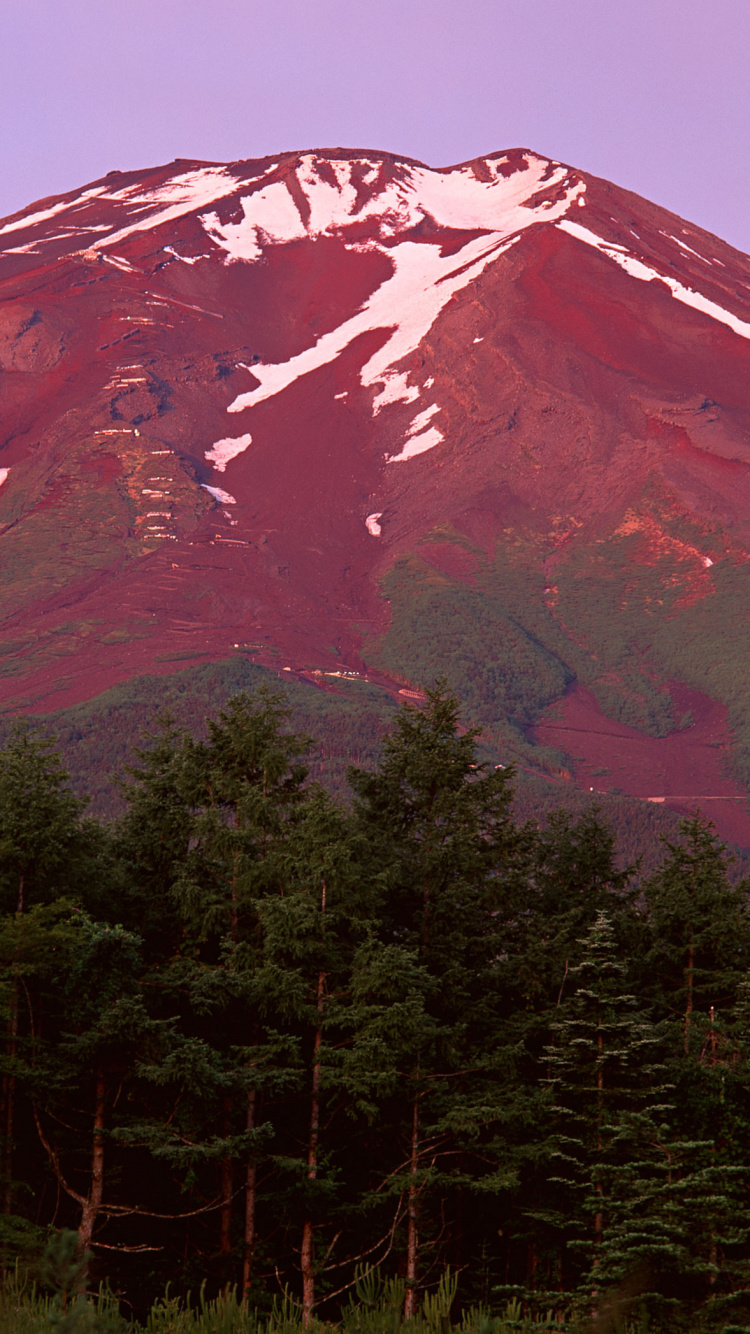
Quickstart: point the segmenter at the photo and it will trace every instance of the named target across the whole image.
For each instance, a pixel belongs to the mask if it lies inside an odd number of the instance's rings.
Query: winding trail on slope
[[[592,692],[578,685],[547,711],[534,731],[534,739],[541,744],[553,746],[572,754],[574,780],[579,787],[603,793],[615,790],[646,801],[656,801],[684,815],[693,814],[703,801],[712,803],[708,813],[721,837],[750,848],[750,817],[747,794],[725,768],[732,742],[725,706],[679,683],[669,683],[677,718],[692,714],[693,723],[662,738],[651,737],[633,727],[614,721],[603,714]]]

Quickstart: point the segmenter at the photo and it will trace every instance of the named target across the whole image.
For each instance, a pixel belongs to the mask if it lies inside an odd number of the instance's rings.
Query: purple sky
[[[113,169],[145,168],[178,156],[224,161],[290,149],[336,145],[388,149],[441,166],[507,147],[526,146],[630,187],[750,252],[750,77],[750,0],[262,0],[1,0],[0,71],[0,216],[39,198],[74,188]]]

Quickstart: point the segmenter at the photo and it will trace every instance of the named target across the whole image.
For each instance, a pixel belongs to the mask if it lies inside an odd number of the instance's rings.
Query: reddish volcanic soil
[[[711,636],[734,639],[724,677],[690,678],[722,699],[735,698],[750,646],[750,260],[723,242],[626,191],[520,148],[437,171],[389,154],[335,149],[227,164],[180,161],[142,173],[118,174],[0,221],[0,711],[54,709],[145,672],[165,673],[239,651],[278,669],[325,672],[334,662],[398,692],[398,682],[370,673],[366,659],[390,623],[382,581],[400,557],[418,552],[445,580],[472,585],[473,608],[487,573],[512,595],[521,635],[544,635],[565,567],[580,625],[558,622],[552,653],[562,634],[606,674],[608,654],[587,641],[586,608],[573,596],[586,570],[594,628],[640,597],[640,624],[716,598]],[[692,708],[694,725],[660,741],[607,720],[585,690],[574,691],[537,729],[537,737],[578,753],[576,781],[587,788],[620,790],[686,810],[700,804],[728,837],[750,846],[750,824],[740,791],[720,770],[732,743],[722,706],[675,686],[679,717]],[[436,620],[424,680],[439,675],[450,637],[462,636],[463,673],[487,680],[464,625]],[[631,575],[615,589],[612,540]],[[409,661],[394,654],[395,670],[411,682]],[[684,634],[708,634],[697,612]]]
[[[703,694],[682,685],[673,685],[671,691],[678,717],[690,711],[694,720],[690,726],[662,738],[652,738],[632,727],[612,721],[603,714],[591,692],[578,686],[548,711],[534,731],[534,739],[541,744],[555,746],[569,753],[575,762],[574,777],[577,785],[599,793],[617,790],[642,799],[655,801],[687,816],[699,810],[712,820],[720,836],[743,846],[750,846],[750,819],[745,792],[724,771],[731,742],[726,709]]]

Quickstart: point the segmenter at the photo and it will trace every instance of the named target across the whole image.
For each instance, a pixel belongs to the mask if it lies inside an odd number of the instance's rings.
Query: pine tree
[[[142,962],[139,937],[121,928],[99,923],[80,910],[66,911],[64,903],[52,908],[31,910],[28,925],[38,933],[46,915],[48,957],[43,966],[30,954],[21,974],[31,1032],[19,1081],[60,1195],[74,1202],[80,1249],[84,1254],[92,1246],[97,1227],[112,1216],[129,1210],[131,1201],[107,1199],[107,1146],[117,1121],[116,1109],[126,1085],[135,1086],[137,1060],[153,1027],[141,996]],[[31,943],[33,937],[19,921],[19,928]]]
[[[713,1006],[715,1012],[733,1005],[739,985],[750,962],[750,916],[747,883],[730,884],[726,848],[707,821],[697,815],[680,823],[681,843],[666,842],[668,856],[644,887],[651,941],[646,961],[647,984],[661,1012],[680,1027],[680,1045],[685,1056],[698,1054],[705,1038],[705,1023]],[[696,1016],[702,1016],[703,1022],[696,1025]]]
[[[86,803],[69,791],[69,778],[51,739],[38,734],[24,719],[15,723],[9,740],[0,752],[0,906],[4,912],[23,912],[30,904],[46,901],[70,888],[76,851],[80,854],[86,830],[82,827],[81,816]]]
[[[53,739],[42,736],[24,720],[15,722],[9,740],[0,752],[0,911],[22,915],[31,906],[45,903],[86,886],[86,871],[95,882],[97,875],[95,847],[101,841],[93,824],[81,819],[86,802],[73,795]],[[8,982],[5,1050],[0,1062],[3,1072],[0,1093],[0,1138],[2,1142],[2,1188],[4,1213],[11,1213],[13,1201],[13,1158],[15,1131],[16,1085],[15,1068],[20,1032],[18,977],[13,973]]]
[[[638,924],[633,907],[634,892],[633,879],[635,867],[617,867],[614,835],[594,808],[575,820],[566,810],[551,811],[546,824],[537,834],[529,884],[514,943],[518,969],[518,982],[528,1003],[546,1017],[547,1006],[558,1004],[567,990],[569,969],[582,937],[602,911],[606,912],[619,938],[630,943]]]
[[[547,1145],[550,1203],[537,1221],[558,1233],[562,1286],[578,1292],[578,1299],[597,1313],[608,1289],[627,1282],[643,1297],[643,1288],[658,1292],[662,1276],[684,1268],[685,1250],[681,1229],[689,1210],[684,1198],[680,1207],[676,1199],[677,1179],[681,1166],[670,1121],[672,1106],[661,1055],[662,1037],[627,989],[611,923],[602,911],[581,942],[580,960],[570,969],[570,994],[562,1001],[551,1027],[554,1040],[547,1050],[548,1085],[552,1098],[552,1133]]]
[[[368,926],[369,897],[353,873],[350,830],[345,815],[325,792],[313,786],[285,845],[279,869],[284,892],[264,896],[257,906],[262,941],[254,980],[258,1009],[268,1041],[283,1031],[298,1044],[301,1077],[296,1084],[297,1093],[276,1126],[275,1153],[279,1174],[274,1195],[287,1220],[300,1217],[299,1267],[302,1279],[302,1317],[308,1325],[319,1302],[331,1287],[321,1253],[339,1273],[348,1263],[336,1241],[336,1224],[340,1238],[342,1214],[347,1220],[347,1241],[358,1212],[349,1182],[343,1182],[340,1166],[356,1128],[349,1116],[353,1100],[342,1072],[343,1054],[350,1042],[353,955]]]
[[[750,1146],[750,1128],[745,1111],[747,1078],[737,1020],[732,1015],[742,997],[750,959],[750,918],[747,881],[732,884],[729,873],[731,860],[710,823],[698,815],[682,822],[679,842],[666,841],[667,857],[643,888],[651,946],[646,953],[642,988],[668,1026],[670,1038],[665,1054],[669,1076],[675,1088],[675,1134],[710,1146],[704,1195],[713,1201],[710,1211],[697,1207],[694,1215],[703,1222],[691,1233],[690,1252],[699,1291],[717,1301],[740,1292],[746,1283],[748,1216],[740,1185]]]
[[[271,1129],[262,1119],[262,1101],[301,1077],[295,1037],[268,1030],[261,1020],[264,937],[261,904],[284,893],[288,839],[305,808],[307,768],[302,761],[310,740],[288,730],[289,711],[279,693],[262,690],[254,698],[237,694],[208,726],[208,740],[197,743],[188,737],[165,735],[156,754],[143,757],[126,830],[148,876],[155,878],[183,929],[170,964],[160,969],[160,986],[189,997],[182,1030],[199,1055],[208,1080],[198,1101],[189,1095],[188,1068],[168,1053],[166,1066],[152,1065],[151,1077],[184,1084],[180,1115],[189,1123],[192,1165],[216,1163],[217,1150],[221,1201],[218,1252],[224,1280],[229,1282],[234,1251],[233,1202],[238,1190],[238,1160],[244,1157],[243,1292],[249,1292],[257,1237],[257,1156]],[[159,1152],[173,1156],[182,1151],[163,1142]]]
[[[383,761],[374,772],[350,771],[355,797],[355,824],[367,850],[365,867],[377,889],[378,947],[371,946],[359,984],[367,1018],[357,1042],[382,1044],[390,1021],[387,998],[403,1010],[406,1025],[401,1035],[394,1034],[390,1058],[384,1061],[384,1077],[399,1071],[398,1093],[384,1104],[399,1132],[400,1161],[383,1163],[383,1176],[403,1194],[405,1213],[406,1316],[415,1314],[425,1254],[439,1246],[441,1209],[460,1213],[462,1195],[486,1181],[510,1180],[497,1166],[497,1145],[483,1153],[508,1109],[509,1039],[503,1025],[503,966],[509,923],[520,909],[530,839],[517,833],[510,818],[512,771],[492,769],[476,761],[477,730],[460,728],[458,701],[439,684],[428,693],[424,711],[404,707],[384,745]],[[396,981],[399,967],[413,988],[400,989]]]

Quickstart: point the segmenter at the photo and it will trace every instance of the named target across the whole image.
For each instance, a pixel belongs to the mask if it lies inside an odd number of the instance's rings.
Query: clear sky
[[[224,161],[310,147],[344,146],[388,149],[440,167],[503,148],[526,146],[634,189],[750,252],[750,0],[0,0],[0,216],[39,198],[74,188],[109,171],[152,166],[178,156]]]

